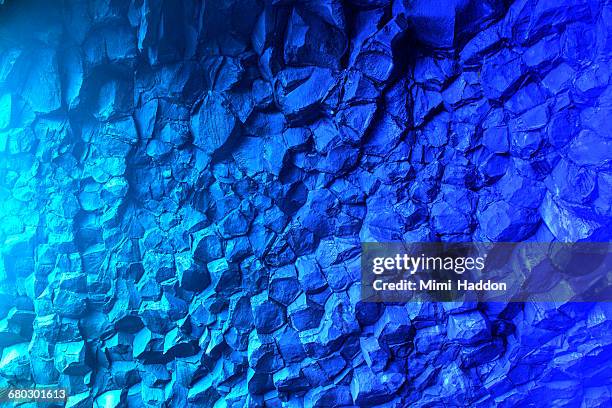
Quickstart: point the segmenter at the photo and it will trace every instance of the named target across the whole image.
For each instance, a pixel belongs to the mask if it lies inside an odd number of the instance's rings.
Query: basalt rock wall
[[[360,243],[395,241],[609,241],[612,234],[612,86],[612,4],[596,0],[414,0],[307,0],[301,1],[211,0],[56,1],[6,0],[0,7],[0,267],[0,386],[63,386],[69,393],[68,407],[420,407],[603,406],[611,400],[612,308],[606,304],[376,304],[360,302]]]

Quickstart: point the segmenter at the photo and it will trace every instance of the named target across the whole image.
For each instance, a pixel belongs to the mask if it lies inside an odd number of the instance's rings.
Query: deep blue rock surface
[[[75,1],[4,0],[0,12],[0,386],[61,386],[69,391],[68,407],[405,407],[610,406],[612,398],[612,308],[606,304],[373,304],[360,302],[360,241],[609,241],[612,235],[612,5],[602,0],[459,0],[355,0]]]

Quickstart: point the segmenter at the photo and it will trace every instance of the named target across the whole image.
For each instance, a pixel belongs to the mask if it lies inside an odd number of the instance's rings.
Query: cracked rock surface
[[[7,0],[0,7],[0,209],[0,386],[62,386],[69,391],[68,407],[419,407],[606,406],[612,398],[612,307],[607,304],[377,304],[360,302],[360,243],[396,241],[609,241],[612,234],[612,59],[612,5],[602,0],[475,0],[439,2],[431,0],[212,0],[63,1],[60,5],[34,0]]]

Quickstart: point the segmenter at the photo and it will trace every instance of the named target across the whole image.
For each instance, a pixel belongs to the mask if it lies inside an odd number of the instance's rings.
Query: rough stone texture
[[[3,243],[0,267],[0,386],[61,385],[69,390],[68,407],[203,407],[496,406],[604,406],[611,403],[612,309],[608,304],[364,304],[359,301],[359,241],[551,241],[610,240],[612,233],[612,85],[612,6],[603,0],[476,0],[440,2],[431,0],[186,1],[160,0],[51,2],[6,0],[0,8],[0,234]]]

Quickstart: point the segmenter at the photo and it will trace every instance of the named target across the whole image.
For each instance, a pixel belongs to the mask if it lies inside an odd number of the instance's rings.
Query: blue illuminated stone
[[[610,115],[612,108],[610,69],[612,7],[604,1],[449,1],[442,6],[433,0],[315,0],[304,2],[234,0],[207,2],[132,2],[66,1],[59,5],[5,1],[0,7],[0,242],[0,385],[66,387],[69,407],[170,406],[286,407],[411,406],[534,406],[544,401],[556,406],[604,406],[610,399],[610,313],[605,304],[493,304],[461,303],[385,304],[360,301],[361,242],[469,241],[609,241],[611,236]]]

